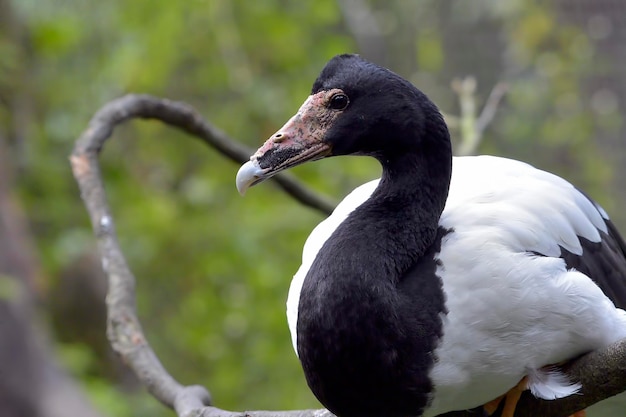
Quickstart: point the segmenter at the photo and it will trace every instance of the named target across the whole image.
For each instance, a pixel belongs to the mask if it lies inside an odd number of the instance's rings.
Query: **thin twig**
[[[486,128],[493,120],[500,102],[508,89],[508,85],[504,83],[499,83],[494,86],[479,116],[476,115],[476,80],[472,77],[466,77],[465,79],[454,79],[451,85],[453,90],[458,96],[460,107],[460,116],[456,117],[451,116],[447,116],[446,119],[450,128],[459,129],[460,141],[456,154],[460,156],[472,155],[476,153],[483,137],[484,132]]]
[[[206,121],[195,109],[188,104],[146,95],[131,94],[111,101],[102,107],[94,116],[90,122],[89,127],[83,134],[79,140],[83,147],[95,146],[99,149],[110,136],[115,126],[133,118],[155,119],[182,130],[199,139],[231,160],[239,164],[247,161],[254,151],[230,138],[222,131]],[[284,172],[272,178],[282,189],[302,204],[317,210],[326,215],[332,213],[336,204],[325,197],[321,196],[302,184],[291,175]]]
[[[482,134],[486,128],[493,120],[501,100],[508,90],[508,84],[500,82],[493,87],[480,115],[476,122],[476,130]]]

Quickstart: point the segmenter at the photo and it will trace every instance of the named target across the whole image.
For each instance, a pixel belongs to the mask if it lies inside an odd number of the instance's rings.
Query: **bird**
[[[315,228],[305,242],[301,266],[292,279],[287,302],[287,317],[293,344],[311,391],[326,408],[340,417],[384,417],[433,416],[454,410],[472,409],[491,402],[516,389],[529,389],[535,397],[551,400],[580,392],[580,382],[571,380],[556,366],[626,337],[626,244],[602,207],[566,180],[520,161],[488,155],[453,157],[449,130],[438,108],[426,95],[402,77],[355,54],[333,56],[313,83],[311,93],[291,119],[265,142],[237,172],[236,184],[240,193],[286,169],[309,161],[338,156],[364,156],[376,158],[382,166],[382,176],[355,189]],[[515,406],[504,411],[512,417]]]

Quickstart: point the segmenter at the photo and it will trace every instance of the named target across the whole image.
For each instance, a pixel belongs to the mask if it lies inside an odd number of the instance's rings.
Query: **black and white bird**
[[[332,215],[316,227],[304,245],[302,264],[291,284],[286,311],[294,345],[310,388],[323,405],[340,417],[388,417],[433,416],[452,410],[473,408],[492,401],[521,382],[538,398],[553,399],[575,394],[581,387],[552,366],[626,337],[626,245],[601,207],[562,178],[517,161],[491,156],[453,157],[448,129],[437,107],[419,90],[396,74],[354,55],[339,55],[325,66],[300,110],[252,156],[236,175],[239,192],[283,170],[308,161],[339,155],[364,155],[376,158],[382,165],[382,177],[357,188],[341,202]]]

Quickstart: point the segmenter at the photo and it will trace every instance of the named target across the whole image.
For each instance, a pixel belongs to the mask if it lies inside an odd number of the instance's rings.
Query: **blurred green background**
[[[454,78],[472,75],[478,80],[477,100],[480,106],[496,83],[505,81],[510,87],[478,151],[520,159],[564,176],[599,201],[626,232],[626,73],[626,4],[621,0],[474,0],[394,0],[262,0],[124,1],[0,0],[0,319],[0,412],[1,416],[170,416],[174,414],[151,398],[110,351],[105,338],[104,283],[91,229],[67,160],[74,142],[97,108],[126,93],[148,93],[193,104],[211,123],[255,149],[297,110],[325,62],[336,53],[356,52],[403,75],[424,91],[448,114],[459,114],[457,98],[449,85]],[[320,407],[307,388],[289,339],[283,308],[292,274],[298,269],[304,239],[323,215],[299,205],[269,183],[254,189],[242,200],[233,185],[237,167],[203,144],[157,122],[134,121],[118,129],[102,154],[103,173],[122,245],[138,281],[138,307],[148,338],[167,368],[183,383],[207,385],[218,407],[237,410]],[[380,174],[376,163],[365,159],[347,158],[308,164],[293,171],[309,185],[337,201],[355,186]],[[596,410],[590,416],[624,416],[625,401]]]

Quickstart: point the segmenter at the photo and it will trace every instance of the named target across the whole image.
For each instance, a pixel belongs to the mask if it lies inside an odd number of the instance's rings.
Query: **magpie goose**
[[[291,284],[286,309],[294,346],[310,388],[323,405],[340,417],[387,417],[432,416],[452,410],[469,409],[489,402],[522,381],[538,398],[553,399],[575,394],[581,387],[551,366],[626,337],[626,245],[601,207],[565,180],[517,161],[489,156],[453,157],[448,129],[436,106],[423,93],[401,77],[355,55],[339,55],[325,66],[300,110],[243,165],[236,176],[240,193],[278,172],[304,162],[338,155],[364,155],[376,158],[382,165],[382,177],[357,188],[341,202],[332,215],[316,227],[304,245],[302,264]]]

